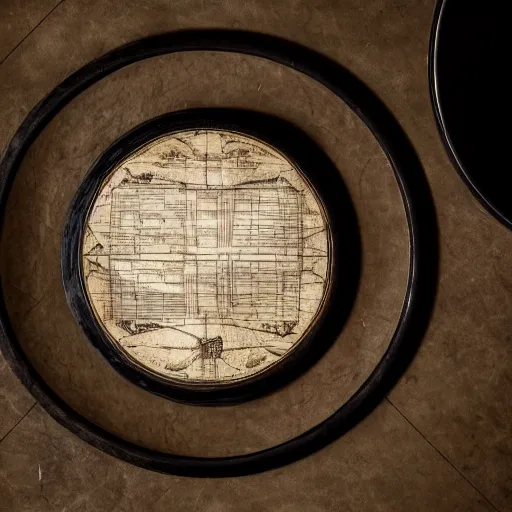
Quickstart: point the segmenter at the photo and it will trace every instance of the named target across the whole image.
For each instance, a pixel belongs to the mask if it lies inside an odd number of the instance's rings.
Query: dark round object
[[[503,119],[509,94],[507,73],[509,58],[509,42],[505,38],[501,18],[506,20],[505,3],[493,2],[486,4],[472,0],[439,0],[435,14],[430,43],[429,70],[430,91],[438,126],[444,143],[455,166],[466,183],[485,208],[508,228],[512,228],[512,205],[509,182],[508,130]]]
[[[17,341],[6,312],[2,293],[0,303],[2,352],[22,381],[46,410],[58,421],[86,441],[104,451],[139,466],[162,472],[198,477],[236,476],[260,472],[290,463],[315,452],[341,436],[369,414],[388,392],[412,359],[427,327],[436,291],[438,246],[436,218],[429,187],[419,160],[401,127],[384,105],[366,86],[339,64],[312,50],[276,37],[241,31],[209,30],[192,30],[149,37],[112,51],[85,66],[66,79],[32,110],[13,138],[0,165],[0,174],[3,180],[0,207],[0,214],[3,221],[5,203],[17,171],[31,143],[58,112],[79,93],[105,76],[127,65],[149,57],[180,51],[210,51],[233,52],[261,57],[295,69],[318,81],[352,107],[376,137],[389,159],[401,191],[409,229],[410,251],[410,271],[407,290],[398,326],[382,359],[369,377],[350,399],[327,419],[298,437],[269,449],[241,456],[214,458],[201,458],[167,454],[140,447],[100,428],[77,413],[52,390],[35,370]]]
[[[212,108],[208,109],[193,109],[170,113],[142,124],[120,138],[97,160],[81,185],[72,204],[63,239],[61,256],[64,286],[72,312],[93,344],[119,373],[137,385],[156,394],[181,402],[202,405],[215,405],[236,403],[263,395],[289,382],[316,362],[335,340],[351,310],[357,291],[360,273],[360,243],[355,213],[348,193],[336,169],[319,147],[301,131],[290,124],[276,117],[250,111]],[[164,135],[174,132],[205,129],[222,130],[248,135],[267,143],[282,153],[304,177],[316,192],[325,210],[330,233],[331,251],[324,307],[305,335],[288,354],[271,367],[243,380],[212,384],[165,380],[136,364],[112,342],[95,315],[85,291],[86,286],[81,263],[83,238],[90,208],[106,179],[119,164],[142,147]]]

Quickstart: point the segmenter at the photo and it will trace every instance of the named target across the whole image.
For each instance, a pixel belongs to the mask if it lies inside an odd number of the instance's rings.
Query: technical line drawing
[[[103,183],[90,209],[82,244],[82,267],[87,295],[96,316],[109,338],[137,364],[164,379],[212,383],[247,378],[277,363],[301,341],[324,304],[330,261],[329,228],[321,202],[302,174],[281,154],[266,143],[247,135],[221,130],[209,129],[171,133],[146,145],[120,163]]]

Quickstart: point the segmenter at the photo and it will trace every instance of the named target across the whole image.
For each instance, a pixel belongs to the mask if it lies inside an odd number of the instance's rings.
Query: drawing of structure
[[[264,143],[240,134],[210,130],[169,135],[147,146],[118,166],[100,192],[90,214],[83,250],[88,295],[100,321],[110,336],[140,364],[168,378],[218,381],[243,378],[263,370],[287,354],[300,339],[321,306],[325,289],[328,264],[328,233],[322,209],[313,192],[301,176],[284,157]]]

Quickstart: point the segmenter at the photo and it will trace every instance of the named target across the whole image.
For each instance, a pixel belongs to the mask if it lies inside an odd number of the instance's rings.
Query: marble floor
[[[427,77],[427,51],[435,0],[338,0],[237,1],[233,0],[124,0],[0,0],[0,147],[4,148],[29,110],[64,78],[90,60],[122,44],[144,36],[179,28],[212,27],[255,29],[306,44],[344,64],[375,91],[402,124],[422,162],[435,200],[440,232],[440,270],[439,287],[431,324],[415,359],[393,390],[369,417],[336,442],[307,459],[270,472],[236,479],[194,479],[158,474],[129,465],[91,447],[57,424],[35,401],[0,356],[0,512],[143,511],[340,511],[512,511],[512,233],[487,214],[458,177],[440,141],[430,104]],[[27,296],[25,314],[37,310],[43,297]],[[374,188],[374,194],[384,194],[380,208],[384,215],[392,205],[392,196]],[[265,94],[266,77],[253,100],[256,106]],[[362,169],[358,186],[371,188]],[[384,263],[391,277],[394,267],[391,255]],[[307,400],[307,391],[302,390],[293,407]],[[165,435],[177,433],[170,420]]]

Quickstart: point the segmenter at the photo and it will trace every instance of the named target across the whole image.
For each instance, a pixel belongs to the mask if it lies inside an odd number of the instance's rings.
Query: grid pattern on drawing
[[[126,254],[184,252],[185,246],[210,247],[251,247],[257,249],[257,253],[269,248],[296,249],[300,241],[300,199],[297,191],[289,186],[270,188],[215,189],[205,190],[148,187],[135,185],[130,187],[121,187],[113,190],[111,213],[111,254]]]
[[[298,287],[300,270],[298,262],[236,261],[233,265],[233,293],[231,297],[234,316],[257,320],[270,320],[274,319],[289,321],[298,319],[298,309],[299,291]]]
[[[237,320],[293,321],[298,319],[301,259],[300,194],[291,186],[275,184],[266,187],[215,189],[181,188],[132,184],[113,189],[111,210],[110,289],[112,300],[112,316],[116,321],[123,320],[170,322],[180,319],[204,317]]]
[[[115,321],[126,320],[142,320],[150,322],[171,322],[178,318],[183,318],[187,315],[186,288],[183,270],[183,264],[177,263],[172,264],[155,261],[128,261],[111,258],[111,294],[113,306],[113,316]]]
[[[233,232],[233,247],[248,246],[258,248],[274,247],[291,248],[297,247],[299,239],[299,197],[296,190],[291,187],[275,187],[277,188],[259,189],[256,194],[252,189],[240,190],[236,192]]]
[[[296,190],[291,187],[280,187],[264,189],[233,189],[196,191],[195,199],[196,217],[197,243],[198,247],[252,247],[260,250],[268,247],[291,248],[296,248],[299,240],[299,198]]]
[[[211,319],[282,321],[293,321],[298,319],[299,283],[299,262],[279,261],[203,260],[199,257],[196,264],[177,262],[170,267],[161,261],[130,261],[111,259],[111,293],[115,321],[130,320],[160,322],[170,322],[185,318],[202,318],[206,315]]]
[[[115,188],[112,195],[110,230],[111,248],[109,253],[125,255],[145,253],[163,253],[182,248],[185,241],[185,232],[187,209],[187,200],[186,191],[178,189],[145,188],[140,186]]]

